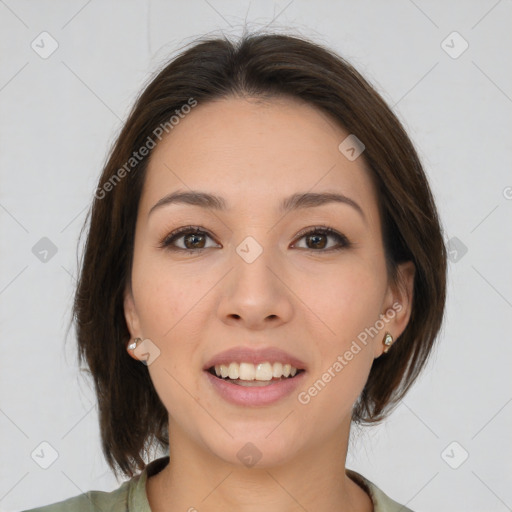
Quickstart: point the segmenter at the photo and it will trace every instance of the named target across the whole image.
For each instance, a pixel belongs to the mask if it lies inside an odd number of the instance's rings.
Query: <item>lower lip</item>
[[[301,372],[294,377],[281,380],[265,386],[253,387],[248,387],[234,384],[214,376],[209,371],[205,371],[207,377],[215,390],[227,401],[236,405],[249,406],[260,406],[272,404],[289,395],[299,386],[303,379],[305,372]]]

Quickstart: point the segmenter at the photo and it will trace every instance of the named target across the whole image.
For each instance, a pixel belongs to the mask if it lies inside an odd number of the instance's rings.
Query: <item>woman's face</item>
[[[353,159],[351,151],[340,152],[339,146],[349,134],[316,108],[287,99],[264,102],[231,98],[196,106],[153,150],[138,210],[131,284],[125,299],[125,313],[132,337],[146,339],[144,351],[150,353],[148,369],[158,395],[169,413],[170,433],[188,441],[227,462],[241,465],[251,456],[262,466],[283,463],[296,456],[348,437],[352,406],[363,388],[375,357],[382,355],[384,332],[399,336],[407,324],[410,309],[407,294],[401,294],[388,283],[376,192],[362,157]],[[224,207],[213,201],[202,205],[176,201],[159,202],[169,194],[194,192],[217,196]],[[207,370],[216,362],[225,364],[234,381],[241,362],[242,380],[264,378],[246,386],[218,378]],[[278,362],[291,364],[301,370],[292,378],[268,381],[269,368],[280,375]],[[334,202],[321,194],[335,194],[349,199]],[[407,291],[411,294],[413,271],[407,273]],[[319,194],[303,201],[289,200],[304,194]],[[187,232],[169,237],[174,230],[193,225]],[[324,234],[321,226],[328,226],[335,231]],[[222,353],[232,348],[234,352],[222,358]]]

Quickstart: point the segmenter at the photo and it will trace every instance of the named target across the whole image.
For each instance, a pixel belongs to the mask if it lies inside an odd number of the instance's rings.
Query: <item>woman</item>
[[[236,43],[221,38],[200,40],[167,65],[141,94],[114,146],[100,179],[90,214],[90,226],[74,305],[80,361],[86,361],[95,382],[104,456],[113,470],[131,478],[110,494],[94,491],[33,511],[193,511],[407,511],[368,479],[345,467],[350,426],[381,422],[401,400],[427,362],[442,323],[446,289],[446,254],[435,204],[418,156],[400,123],[373,88],[343,58],[312,42],[292,36],[251,34]],[[157,445],[169,454],[145,464],[151,446]]]

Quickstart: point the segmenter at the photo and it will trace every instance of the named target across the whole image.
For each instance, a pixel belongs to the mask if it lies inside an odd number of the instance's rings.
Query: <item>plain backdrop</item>
[[[401,119],[420,153],[437,202],[450,251],[448,300],[445,323],[434,356],[420,379],[389,419],[380,426],[365,429],[351,440],[347,466],[365,475],[393,498],[418,512],[512,511],[511,383],[512,255],[512,136],[512,2],[508,0],[438,1],[406,0],[381,1],[230,0],[150,1],[136,0],[24,1],[4,0],[0,2],[0,345],[0,511],[14,511],[57,501],[93,489],[110,491],[119,486],[101,455],[95,398],[91,384],[77,368],[73,329],[66,335],[77,270],[77,240],[106,155],[139,91],[154,73],[184,45],[204,34],[240,35],[244,28],[301,34],[334,49],[355,65],[374,85]]]

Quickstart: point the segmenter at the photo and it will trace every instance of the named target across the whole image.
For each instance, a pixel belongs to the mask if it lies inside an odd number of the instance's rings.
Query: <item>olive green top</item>
[[[146,492],[146,481],[148,477],[156,474],[164,468],[169,462],[169,455],[152,461],[142,472],[124,483],[117,489],[111,492],[92,491],[52,504],[24,511],[22,512],[151,512]],[[413,512],[409,509],[397,503],[385,494],[374,484],[355,471],[346,468],[347,475],[367,492],[372,500],[375,512]]]

